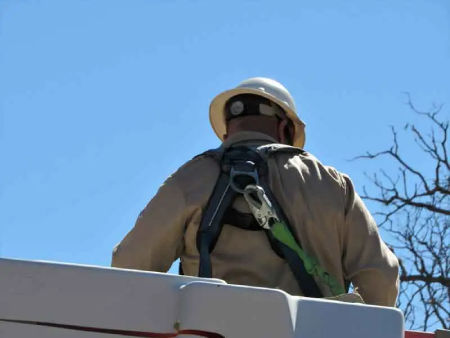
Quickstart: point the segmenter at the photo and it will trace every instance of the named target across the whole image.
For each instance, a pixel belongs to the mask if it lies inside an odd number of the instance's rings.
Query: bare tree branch
[[[379,224],[393,239],[389,246],[398,256],[400,264],[400,294],[396,305],[403,310],[407,324],[414,330],[426,330],[436,324],[447,330],[450,326],[450,280],[450,165],[448,153],[448,137],[449,121],[440,121],[438,115],[443,106],[438,106],[429,111],[421,112],[413,105],[409,93],[407,104],[413,112],[426,119],[431,125],[431,132],[426,136],[423,131],[423,124],[418,128],[410,123],[405,126],[412,136],[415,143],[428,160],[420,164],[429,163],[429,170],[419,170],[407,161],[401,152],[398,134],[392,126],[393,144],[389,149],[373,153],[369,152],[353,159],[362,159],[375,160],[381,157],[391,158],[398,167],[398,173],[394,176],[380,168],[381,175],[366,176],[378,192],[370,194],[364,186],[361,198],[381,204],[382,209],[373,215],[380,218]]]
[[[406,274],[402,276],[400,276],[400,280],[403,282],[418,281],[424,282],[428,284],[435,283],[439,283],[446,287],[450,287],[450,278],[443,276],[436,276],[427,275],[429,276],[419,275],[410,275]]]

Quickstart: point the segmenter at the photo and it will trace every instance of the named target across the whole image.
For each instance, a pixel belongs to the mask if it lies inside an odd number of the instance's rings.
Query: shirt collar
[[[265,134],[259,132],[247,131],[241,131],[243,132],[238,132],[231,135],[222,143],[221,147],[222,149],[227,148],[237,143],[243,143],[247,145],[257,145],[271,143],[279,143],[277,140]]]

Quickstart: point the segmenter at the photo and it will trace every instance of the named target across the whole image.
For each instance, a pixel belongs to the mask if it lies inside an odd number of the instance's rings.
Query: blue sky
[[[418,108],[427,109],[433,102],[450,104],[450,3],[446,0],[346,1],[161,1],[125,0],[69,1],[0,1],[0,256],[109,266],[112,248],[133,225],[138,214],[168,175],[196,154],[220,144],[208,123],[208,106],[213,96],[251,76],[272,77],[283,83],[295,98],[300,115],[307,124],[307,149],[323,162],[351,175],[360,193],[366,181],[363,172],[377,170],[373,162],[350,162],[346,160],[369,150],[375,151],[389,147],[391,140],[389,124],[401,129],[407,122],[423,121],[409,111],[402,91],[409,91]],[[427,171],[430,163],[417,156],[411,141],[401,139],[405,154],[419,169]],[[395,170],[389,162],[379,161],[388,170]]]

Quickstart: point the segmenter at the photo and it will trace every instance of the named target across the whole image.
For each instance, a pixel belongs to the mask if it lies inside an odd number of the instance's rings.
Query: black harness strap
[[[210,254],[217,241],[222,229],[222,224],[220,221],[223,217],[228,207],[235,197],[235,193],[231,188],[229,184],[229,178],[225,175],[221,175],[214,190],[214,192],[209,201],[198,232],[197,239],[197,247],[200,254],[199,277],[204,277],[211,278],[212,274],[212,271],[210,259]]]
[[[230,185],[230,175],[232,156],[224,156],[229,155],[226,151],[221,157],[217,150],[209,150],[195,157],[210,156],[221,164],[221,168],[219,178],[209,199],[204,212],[197,236],[197,248],[200,254],[200,262],[199,277],[204,277],[211,278],[212,274],[212,270],[210,260],[210,253],[213,251],[225,223],[245,230],[258,231],[262,231],[262,229],[252,214],[241,213],[234,209],[231,205],[237,193]],[[179,275],[184,275],[182,264],[180,260],[179,267]],[[244,147],[234,151],[234,155],[241,154]],[[253,167],[248,168],[248,172],[252,171]],[[236,180],[242,180],[242,176]],[[244,182],[239,183],[245,186]],[[250,163],[246,163],[248,167]]]
[[[306,282],[300,286],[305,295],[311,294],[318,298],[323,297],[312,276],[308,274],[300,258],[295,253],[295,257],[287,258],[286,259],[298,281],[306,277]],[[281,144],[268,144],[258,147],[257,152],[267,161],[268,157],[275,153],[285,152],[289,153],[306,154],[304,150],[300,148]],[[264,176],[260,183],[266,194],[273,205],[278,215],[282,219],[297,242],[301,247],[301,242],[292,228],[283,210],[279,205],[276,199],[267,183],[267,182]],[[344,288],[347,293],[351,285],[351,281],[344,278]],[[298,264],[292,265],[297,258],[301,262]],[[292,256],[294,253],[291,249],[287,255]],[[277,241],[283,248],[285,245]]]
[[[307,272],[303,263],[303,262],[296,252],[284,244],[274,239],[278,246],[296,279],[300,288],[306,297],[321,298],[323,295],[316,283],[312,275]],[[283,211],[279,206],[276,200],[266,182],[263,180],[260,181],[260,185],[264,190],[267,196],[272,203],[274,208],[280,219],[287,227],[301,247],[301,244],[286,217]],[[272,236],[272,234],[268,231],[266,232]]]
[[[216,159],[221,165],[220,175],[208,202],[197,235],[197,247],[200,254],[199,277],[212,278],[213,275],[210,256],[218,240],[224,224],[235,226],[245,230],[256,231],[264,230],[272,249],[280,257],[286,260],[300,288],[306,297],[322,298],[323,296],[314,279],[306,270],[302,261],[296,252],[274,238],[270,231],[261,228],[252,214],[241,213],[231,207],[234,199],[247,184],[258,183],[265,191],[267,196],[272,203],[277,214],[286,225],[291,233],[297,241],[301,245],[286,216],[280,207],[268,184],[267,176],[268,172],[266,162],[269,156],[275,152],[305,153],[302,149],[290,146],[278,144],[270,144],[258,147],[255,151],[246,147],[235,147],[228,149],[220,156],[218,150],[210,150],[200,155],[209,155]],[[345,290],[349,290],[350,282],[345,279]],[[184,274],[182,265],[180,261],[179,270],[180,275]]]
[[[197,235],[197,246],[200,256],[199,277],[209,278],[213,276],[210,256],[219,237],[225,223],[241,227],[238,223],[225,218],[234,199],[248,184],[258,184],[262,186],[268,197],[273,203],[277,213],[288,226],[287,219],[272,194],[267,182],[267,171],[266,160],[272,149],[268,148],[260,153],[254,151],[246,147],[235,147],[225,151],[221,160],[221,173],[206,207]],[[302,261],[295,251],[275,239],[269,231],[265,231],[267,237],[273,250],[281,257],[286,260],[305,296],[318,298],[323,296],[313,278],[305,269]]]
[[[235,188],[236,184],[243,187],[251,183],[256,183],[257,176],[252,176],[255,170],[256,163],[251,160],[261,160],[254,155],[248,157],[248,148],[237,147],[229,149],[223,153],[221,160],[220,158],[221,168],[220,175],[212,194],[208,202],[198,230],[197,241],[197,247],[200,254],[199,277],[212,278],[212,272],[210,255],[216,244],[226,220],[224,217],[232,203],[238,193]]]
[[[248,213],[242,213],[238,211],[230,206],[227,209],[221,221],[221,226],[226,224],[237,227],[244,230],[251,231],[261,231],[263,230],[252,214]]]

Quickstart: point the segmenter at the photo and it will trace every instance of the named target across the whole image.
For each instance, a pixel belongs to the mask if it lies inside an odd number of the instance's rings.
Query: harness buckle
[[[244,194],[245,187],[252,183],[258,185],[259,183],[259,178],[258,171],[254,162],[250,161],[237,161],[231,166],[230,175],[230,179],[229,183],[233,190],[241,194]],[[239,178],[250,178],[253,182],[247,182],[243,184],[240,184],[235,180]]]

